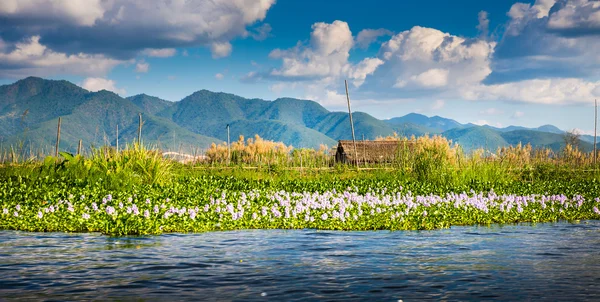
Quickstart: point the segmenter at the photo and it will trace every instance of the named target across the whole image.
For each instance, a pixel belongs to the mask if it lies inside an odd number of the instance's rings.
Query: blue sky
[[[565,130],[578,129],[584,133],[593,133],[593,99],[600,96],[600,54],[595,50],[600,48],[600,2],[587,0],[487,1],[386,1],[248,0],[240,1],[218,0],[177,1],[155,0],[112,1],[90,0],[57,1],[41,0],[4,0],[0,5],[0,84],[7,84],[30,75],[71,81],[89,90],[108,89],[125,96],[145,93],[175,102],[200,89],[229,92],[250,98],[275,99],[279,97],[292,97],[315,100],[330,110],[345,110],[344,79],[349,81],[353,110],[366,112],[378,118],[391,118],[413,112],[452,118],[464,123],[470,122],[498,126],[519,125],[532,127],[551,123]]]

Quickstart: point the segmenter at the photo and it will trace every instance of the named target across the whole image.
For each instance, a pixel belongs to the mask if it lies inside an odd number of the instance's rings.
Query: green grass
[[[599,219],[600,184],[597,172],[558,165],[544,165],[518,166],[496,161],[491,162],[465,158],[457,165],[451,164],[433,150],[422,153],[405,167],[394,166],[383,169],[358,169],[352,166],[340,165],[329,167],[302,168],[277,165],[254,167],[246,165],[185,165],[163,159],[159,152],[133,146],[119,153],[110,148],[95,149],[89,157],[75,156],[63,152],[60,158],[46,157],[44,161],[29,161],[3,164],[0,170],[0,229],[35,231],[98,232],[116,236],[135,234],[158,234],[166,232],[192,232],[257,228],[308,228],[346,230],[378,230],[433,229],[462,225],[592,219]]]

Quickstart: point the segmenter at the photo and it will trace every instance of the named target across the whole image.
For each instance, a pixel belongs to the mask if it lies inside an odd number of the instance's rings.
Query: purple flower
[[[108,215],[112,215],[116,213],[115,208],[111,206],[107,206],[106,208],[106,212]]]
[[[323,213],[321,216],[322,221],[323,220],[327,220],[328,216],[327,213]]]
[[[146,199],[145,203],[146,201],[146,204],[150,204],[150,199]]]
[[[423,215],[424,217],[428,215],[426,214],[428,214],[426,210],[423,212]]]
[[[37,215],[37,216],[40,220],[43,216],[43,215],[42,211],[39,211]]]
[[[597,213],[595,214],[600,215],[600,210],[596,207],[593,208],[594,213]]]
[[[105,198],[103,198],[102,201],[103,204],[106,204],[107,203],[107,199]]]
[[[126,209],[126,213],[129,214],[133,213],[132,212],[132,208],[128,206]]]
[[[127,199],[129,203],[131,203],[133,199],[132,197],[128,197],[128,199]]]
[[[19,211],[20,211],[21,207],[19,203],[17,206],[16,204],[16,210]]]
[[[193,210],[191,210],[189,214],[190,218],[190,219],[194,220],[196,216],[196,212]]]
[[[82,216],[83,219],[88,220],[90,217],[91,216],[87,213],[83,213]]]
[[[85,195],[81,195],[80,198],[80,200],[84,200],[85,199]]]
[[[15,211],[13,215],[16,217],[20,216],[19,215],[17,211]]]
[[[147,220],[150,216],[150,214],[148,210],[145,210],[143,216],[144,214],[144,216]]]
[[[98,211],[98,207],[96,203],[94,201],[92,204],[92,208],[94,211]]]
[[[8,214],[9,212],[10,211],[6,208],[3,209],[3,214]]]
[[[112,197],[113,198],[111,194],[108,194],[106,198],[107,198],[108,201],[112,201]]]
[[[159,207],[156,205],[155,204],[153,211],[154,209],[154,213],[158,213],[159,211]]]
[[[253,213],[252,216],[252,220],[256,220],[258,217],[257,213]]]
[[[124,206],[122,202],[119,203],[119,208],[121,208],[121,210]]]

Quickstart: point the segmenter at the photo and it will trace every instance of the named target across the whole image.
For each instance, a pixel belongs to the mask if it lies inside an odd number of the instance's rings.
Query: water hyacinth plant
[[[261,190],[239,191],[223,191],[204,200],[153,198],[133,196],[102,196],[106,203],[92,201],[100,197],[76,200],[72,199],[49,201],[37,206],[31,205],[26,206],[2,204],[3,210],[1,218],[3,228],[39,231],[101,232],[112,235],[147,234],[159,234],[165,232],[189,232],[259,228],[283,228],[287,229],[310,228],[337,230],[426,230],[461,225],[522,222],[543,222],[563,220],[600,219],[600,198],[586,199],[582,196],[548,195],[532,194],[526,195],[486,193],[478,192],[418,195],[402,189],[392,192],[383,189],[362,194],[351,188],[342,191],[308,192],[294,192]]]

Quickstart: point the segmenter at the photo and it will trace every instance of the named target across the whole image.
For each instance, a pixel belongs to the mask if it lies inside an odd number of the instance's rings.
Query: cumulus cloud
[[[139,73],[146,73],[150,70],[149,69],[150,64],[144,61],[141,61],[136,64],[136,68],[135,71]]]
[[[300,43],[295,47],[287,50],[275,49],[270,53],[269,58],[282,60],[282,66],[271,71],[267,76],[273,78],[295,80],[337,81],[341,78],[348,78],[356,86],[360,86],[369,74],[372,74],[383,61],[377,58],[366,58],[356,64],[351,64],[348,60],[350,51],[354,44],[354,39],[347,23],[339,20],[330,24],[321,22],[313,24],[309,45],[304,45]]]
[[[517,3],[513,5],[508,13],[510,20],[506,26],[506,30],[496,49],[493,64],[494,72],[486,82],[494,84],[519,79],[532,79],[544,77],[588,77],[600,73],[600,57],[596,51],[600,46],[600,2],[585,0],[565,0],[557,2],[553,0],[538,0],[533,4]]]
[[[364,29],[360,31],[356,38],[356,44],[361,48],[365,49],[367,48],[380,37],[385,36],[390,36],[394,33],[392,31],[385,29],[382,28],[378,29]]]
[[[50,1],[28,0],[4,0],[0,6],[0,16],[8,19],[14,22],[19,22],[19,20],[11,20],[22,18],[38,20],[42,22],[58,22],[81,26],[93,26],[97,20],[102,18],[106,10],[105,3],[100,0],[60,0]],[[25,20],[20,20],[20,22],[25,22]]]
[[[34,36],[15,44],[14,49],[8,52],[0,52],[0,77],[4,77],[17,78],[31,75],[44,76],[54,74],[70,74],[90,76],[104,75],[110,70],[117,65],[127,63],[128,61],[109,58],[103,55],[93,55],[81,53],[75,54],[67,54],[55,51],[40,43],[40,36]]]
[[[126,94],[126,89],[121,89],[116,87],[116,82],[112,80],[104,78],[91,77],[85,79],[81,85],[81,87],[87,90],[95,92],[97,91],[104,90],[111,91],[123,96]]]
[[[115,58],[128,59],[135,57],[139,52],[147,48],[156,49],[202,46],[214,48],[215,43],[221,46],[238,37],[250,36],[247,27],[264,19],[269,8],[274,4],[275,0],[196,0],[185,1],[157,0],[150,5],[144,0],[4,0],[0,6],[0,19],[3,29],[0,33],[0,37],[9,43],[13,43],[27,37],[38,35],[42,37],[42,41],[51,48],[66,53],[82,53],[101,54]],[[221,56],[232,52],[218,47],[219,53],[215,56]],[[260,29],[263,34],[268,30],[264,25]]]
[[[384,61],[385,65],[373,75],[372,79],[379,81],[388,82],[389,86],[404,89],[452,89],[457,86],[462,86],[480,82],[491,73],[490,63],[495,43],[477,39],[471,40],[445,33],[435,29],[416,26],[411,29],[395,35],[381,46],[378,57]]]

